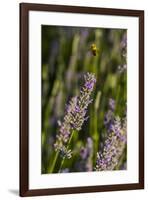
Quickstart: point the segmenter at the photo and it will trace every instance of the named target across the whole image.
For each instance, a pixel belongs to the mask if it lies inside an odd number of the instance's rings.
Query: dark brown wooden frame
[[[36,4],[21,3],[20,6],[20,196],[25,196],[48,195],[63,194],[76,193],[99,192],[110,191],[121,190],[144,189],[144,11],[138,10],[131,10],[100,8],[84,7],[56,5]],[[80,187],[59,188],[47,189],[41,189],[29,190],[29,160],[28,156],[29,150],[28,140],[29,136],[29,90],[29,58],[28,53],[29,39],[28,41],[29,12],[30,10],[39,11],[49,11],[73,13],[81,13],[98,14],[120,16],[131,16],[139,18],[139,183],[129,184],[108,185]]]

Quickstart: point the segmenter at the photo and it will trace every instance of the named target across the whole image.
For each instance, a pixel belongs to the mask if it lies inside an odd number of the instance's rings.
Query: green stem
[[[66,148],[68,149],[72,140],[72,138],[74,134],[76,131],[73,130],[71,134],[70,138],[67,144],[67,147]],[[65,158],[65,157],[64,157],[61,162],[60,169],[59,167],[59,171],[60,173],[64,164]]]
[[[62,160],[59,170],[59,174],[60,173],[64,164],[65,158],[65,156]]]
[[[48,172],[51,173],[53,172],[55,166],[59,153],[59,151],[56,152],[56,153],[53,161],[51,167],[50,167]]]

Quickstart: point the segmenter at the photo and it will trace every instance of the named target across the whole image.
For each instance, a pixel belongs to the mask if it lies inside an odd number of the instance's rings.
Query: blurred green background
[[[93,95],[92,93],[93,102],[89,107],[87,114],[89,116],[89,120],[83,124],[82,130],[72,139],[71,148],[73,150],[74,154],[73,158],[64,162],[64,168],[71,172],[81,171],[80,166],[81,162],[80,149],[86,145],[88,136],[93,139],[93,151],[91,161],[93,166],[95,166],[96,158],[96,153],[101,149],[101,144],[106,136],[106,133],[104,125],[104,116],[108,109],[108,101],[110,97],[116,100],[116,114],[122,117],[124,114],[127,97],[127,73],[125,69],[122,73],[120,69],[126,62],[126,50],[124,44],[127,32],[125,29],[114,29],[75,27],[48,26],[42,25],[42,164],[42,173],[48,173],[48,168],[52,163],[55,153],[53,145],[56,139],[56,134],[58,134],[58,125],[57,121],[63,119],[66,104],[71,97],[75,96],[79,93],[80,87],[83,83],[83,74],[87,72],[91,72],[95,74],[97,81]],[[97,48],[97,54],[95,57],[92,53],[90,47],[93,42]],[[61,158],[59,156],[57,163],[57,169],[59,164]]]

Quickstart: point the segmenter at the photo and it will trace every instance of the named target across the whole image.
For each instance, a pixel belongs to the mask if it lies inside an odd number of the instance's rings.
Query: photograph
[[[56,26],[42,24],[41,27],[41,115],[41,174],[59,173],[108,171],[119,170],[127,170],[127,134],[127,118],[127,51],[128,47],[127,42],[127,29],[92,27]]]
[[[20,128],[20,196],[32,196],[66,194],[99,192],[142,189],[144,188],[144,10],[138,10],[94,7],[86,7],[62,5],[20,3],[20,10]]]

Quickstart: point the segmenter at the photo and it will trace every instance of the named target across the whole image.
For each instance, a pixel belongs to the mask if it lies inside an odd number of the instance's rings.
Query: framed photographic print
[[[38,4],[21,3],[20,6],[20,195],[25,196],[46,195],[108,191],[139,189],[144,189],[144,11],[138,10],[129,10],[102,8]]]

